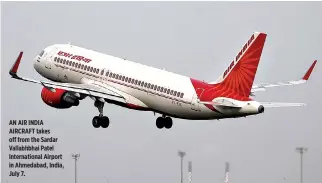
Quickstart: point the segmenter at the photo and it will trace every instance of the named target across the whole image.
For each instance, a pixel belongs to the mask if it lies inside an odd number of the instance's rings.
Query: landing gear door
[[[201,111],[200,108],[200,103],[199,103],[201,96],[204,91],[204,89],[202,88],[198,88],[196,91],[196,92],[193,96],[191,103],[191,109],[197,111]]]

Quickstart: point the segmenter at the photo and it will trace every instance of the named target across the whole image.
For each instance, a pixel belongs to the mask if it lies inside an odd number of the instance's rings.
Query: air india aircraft
[[[17,72],[23,53],[21,52],[9,72],[12,78],[42,85],[41,97],[44,103],[52,107],[61,109],[79,105],[79,101],[89,97],[94,100],[94,106],[98,108],[99,114],[92,119],[92,123],[95,128],[107,128],[110,123],[109,117],[103,115],[103,109],[105,102],[136,110],[149,111],[160,114],[156,121],[157,128],[171,128],[173,124],[171,117],[192,120],[205,120],[244,117],[264,113],[264,107],[306,106],[302,103],[282,103],[258,102],[250,98],[256,91],[264,91],[265,88],[301,84],[307,81],[317,61],[315,60],[304,76],[300,79],[295,81],[281,82],[274,84],[267,84],[253,85],[253,83],[266,38],[266,33],[255,32],[247,41],[237,55],[218,79],[212,82],[206,82],[152,67],[120,58],[115,57],[69,44],[57,44],[49,46],[42,51],[34,59],[34,69],[42,76],[52,81],[39,81],[19,76]]]

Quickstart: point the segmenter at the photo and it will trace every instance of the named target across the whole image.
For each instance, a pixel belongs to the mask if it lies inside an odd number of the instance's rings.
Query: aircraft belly
[[[206,119],[215,119],[217,115],[217,113],[206,108],[200,111],[196,111],[191,109],[191,103],[189,102],[180,102],[162,97],[163,96],[153,95],[149,95],[145,92],[140,92],[141,94],[142,99],[141,99],[146,105],[160,113],[164,113],[173,117],[187,119],[192,119],[196,120],[201,119],[199,120]],[[142,95],[146,95],[143,98]]]

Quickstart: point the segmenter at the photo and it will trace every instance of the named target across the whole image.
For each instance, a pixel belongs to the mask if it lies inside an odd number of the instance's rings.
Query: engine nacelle
[[[62,89],[54,89],[57,91],[53,92],[48,89],[44,87],[41,92],[41,97],[44,102],[45,103],[50,106],[56,108],[62,109],[65,108],[69,108],[73,106],[78,106],[79,104],[79,98],[72,93]]]

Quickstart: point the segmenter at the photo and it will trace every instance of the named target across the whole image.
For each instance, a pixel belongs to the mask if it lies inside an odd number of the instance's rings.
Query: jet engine
[[[52,91],[44,87],[41,92],[41,97],[43,101],[43,102],[52,107],[61,109],[73,107],[71,106],[78,106],[80,98],[77,95],[72,92],[67,91],[62,89],[55,89],[55,91]],[[81,98],[82,100],[83,98],[83,97]]]

